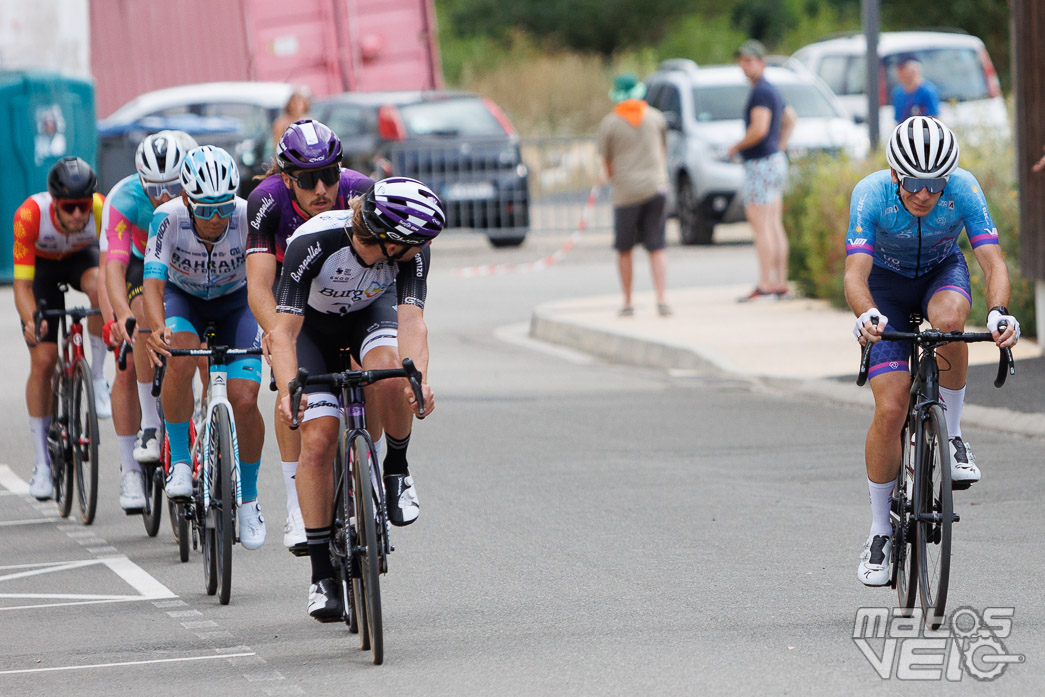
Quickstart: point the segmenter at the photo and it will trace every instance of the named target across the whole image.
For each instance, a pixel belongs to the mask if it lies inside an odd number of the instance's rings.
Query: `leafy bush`
[[[884,157],[880,152],[870,161],[851,161],[847,159],[810,159],[792,167],[791,186],[784,200],[784,221],[791,244],[790,273],[802,292],[809,296],[827,299],[836,307],[847,308],[843,286],[845,259],[845,238],[848,227],[850,196],[855,185],[870,172],[887,167]],[[1021,276],[1019,269],[1019,208],[1011,145],[986,144],[977,147],[967,146],[961,150],[961,165],[975,174],[986,195],[989,210],[998,229],[1012,287],[1009,309],[1019,319],[1025,336],[1033,336],[1035,329],[1034,284]],[[962,235],[959,242],[971,272],[973,304],[970,322],[983,325],[987,307],[983,274],[971,251],[966,235]]]

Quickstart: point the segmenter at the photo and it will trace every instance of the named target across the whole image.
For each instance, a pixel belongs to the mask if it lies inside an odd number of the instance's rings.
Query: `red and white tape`
[[[592,188],[582,211],[581,217],[575,230],[558,250],[538,260],[526,263],[510,264],[497,264],[482,266],[475,266],[456,269],[453,274],[458,277],[468,278],[501,275],[505,275],[513,273],[542,271],[562,260],[574,247],[587,227],[589,218],[596,202],[599,187],[597,183]]]

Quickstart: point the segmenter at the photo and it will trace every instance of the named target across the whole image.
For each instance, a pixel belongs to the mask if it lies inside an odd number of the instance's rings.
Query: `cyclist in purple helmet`
[[[422,374],[422,398],[425,416],[434,408],[433,392],[427,383],[429,355],[424,311],[431,254],[430,243],[442,229],[446,219],[440,200],[427,186],[413,179],[395,177],[377,182],[365,195],[350,202],[351,210],[324,212],[303,225],[288,244],[278,291],[277,323],[271,337],[272,365],[279,390],[278,409],[284,424],[291,420],[288,385],[300,365],[312,375],[340,371],[340,349],[347,348],[363,370],[401,367],[401,358],[410,357]],[[323,386],[308,386],[302,404],[300,461],[296,477],[312,566],[308,613],[320,621],[342,616],[328,548],[333,500],[330,482],[339,424],[337,398]],[[368,388],[367,422],[372,435],[387,445],[382,467],[389,522],[399,527],[413,523],[419,515],[419,503],[406,455],[414,418],[421,411],[404,380],[385,380]]]
[[[274,163],[248,198],[247,210],[248,228],[247,268],[249,304],[266,336],[263,346],[268,347],[268,334],[274,326],[276,311],[274,288],[279,278],[288,238],[307,220],[326,211],[347,208],[349,200],[362,194],[372,186],[372,180],[361,173],[340,167],[342,148],[340,140],[325,124],[306,119],[291,124],[279,140]],[[284,529],[284,545],[300,555],[306,551],[304,526],[298,504],[294,480],[300,444],[297,432],[286,429],[277,417],[276,428],[287,494],[287,522]]]

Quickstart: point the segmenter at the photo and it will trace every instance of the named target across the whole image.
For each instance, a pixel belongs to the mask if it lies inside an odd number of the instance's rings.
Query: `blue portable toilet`
[[[0,181],[0,283],[11,283],[13,279],[13,220],[15,211],[28,196],[46,189],[47,173],[57,160],[68,155],[79,156],[95,167],[97,144],[94,84],[90,80],[52,72],[30,71],[0,71],[0,151],[3,155],[3,174]]]

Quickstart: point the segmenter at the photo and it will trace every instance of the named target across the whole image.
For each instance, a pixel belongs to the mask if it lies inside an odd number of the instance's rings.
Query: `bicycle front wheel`
[[[893,530],[893,572],[899,605],[904,617],[910,617],[918,594],[916,551],[914,540],[915,531],[911,516],[915,451],[910,438],[911,427],[909,422],[903,428],[901,437],[902,451],[901,465],[894,487],[890,517]]]
[[[99,428],[92,379],[88,362],[84,359],[79,359],[76,363],[73,381],[72,395],[73,399],[70,417],[70,434],[81,520],[86,526],[94,522],[97,506]]]
[[[944,622],[948,589],[953,518],[950,460],[948,436],[942,408],[936,404],[927,412],[923,424],[922,442],[919,454],[921,461],[916,468],[915,505],[917,524],[916,542],[921,603],[925,624],[935,630]]]
[[[52,481],[55,499],[59,513],[62,518],[68,517],[71,510],[73,492],[73,468],[69,449],[68,408],[66,397],[68,385],[63,375],[62,366],[56,368],[52,383],[52,423],[50,427],[48,439],[49,453],[51,460]]]
[[[146,532],[149,537],[155,537],[158,533],[161,524],[162,514],[163,479],[158,465],[143,465],[141,468],[145,486],[146,499],[142,515]]]
[[[210,506],[213,513],[216,570],[218,579],[218,594],[220,604],[225,605],[229,603],[231,593],[232,551],[235,536],[234,519],[236,495],[233,486],[234,453],[232,445],[231,419],[225,404],[218,404],[210,416],[208,465],[210,469]]]
[[[359,434],[350,442],[349,455],[349,465],[352,475],[354,505],[358,545],[352,555],[359,560],[361,593],[360,605],[364,606],[366,625],[366,635],[369,640],[373,662],[376,666],[383,662],[383,637],[380,592],[380,557],[370,464],[371,459],[369,442],[365,435]],[[364,633],[361,622],[360,633]]]

